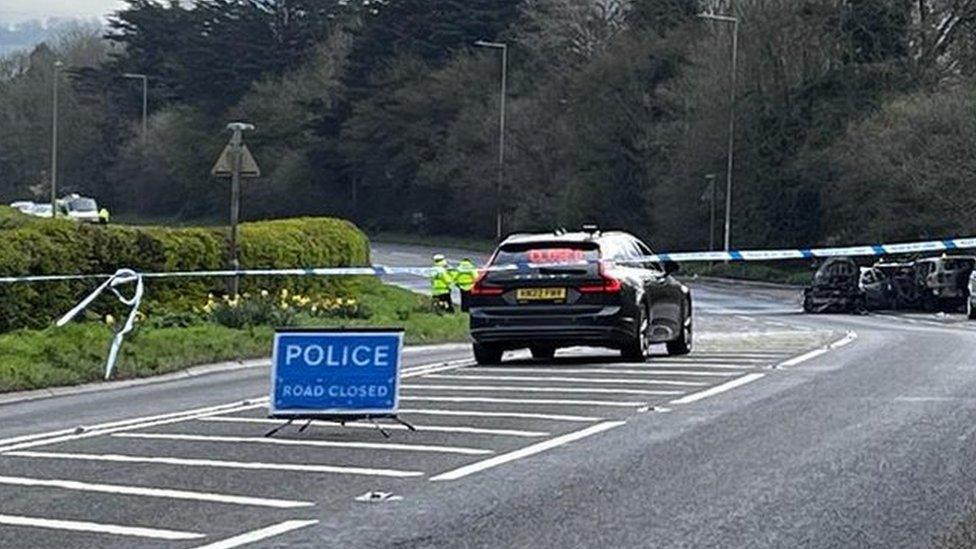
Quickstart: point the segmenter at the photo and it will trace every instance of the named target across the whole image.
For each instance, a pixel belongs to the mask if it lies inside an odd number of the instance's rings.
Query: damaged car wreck
[[[813,284],[804,290],[803,303],[804,312],[811,313],[842,312],[858,312],[866,310],[865,297],[859,286],[860,270],[858,266],[852,259],[844,257],[827,259],[820,267],[815,274]]]

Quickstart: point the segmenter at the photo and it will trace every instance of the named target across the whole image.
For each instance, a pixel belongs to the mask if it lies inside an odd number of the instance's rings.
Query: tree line
[[[504,213],[505,231],[547,229],[593,222],[634,231],[662,249],[700,249],[708,246],[712,195],[708,175],[715,175],[718,221],[714,240],[720,243],[730,110],[735,119],[731,238],[737,247],[807,245],[976,234],[972,185],[976,171],[976,0],[284,0],[197,0],[192,3],[128,0],[104,28],[76,28],[32,50],[0,57],[0,198],[11,200],[47,190],[53,78],[63,78],[60,180],[64,189],[91,194],[125,217],[149,220],[222,219],[227,209],[228,185],[208,174],[228,136],[221,128],[230,120],[247,120],[258,128],[245,137],[263,169],[262,178],[244,183],[244,215],[252,219],[302,214],[328,214],[351,218],[368,229],[492,237],[496,207]],[[480,39],[508,45],[506,160],[501,194],[497,193],[500,51],[475,46]],[[738,18],[737,83],[731,87],[732,24],[698,17],[704,11]],[[149,77],[150,114],[147,135],[140,135],[141,87],[126,72]],[[66,69],[55,73],[54,60],[63,60]]]

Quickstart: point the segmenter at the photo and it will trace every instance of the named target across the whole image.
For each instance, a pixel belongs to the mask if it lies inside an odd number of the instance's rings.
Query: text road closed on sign
[[[276,333],[273,355],[271,403],[271,415],[277,417],[301,417],[354,415],[395,415],[398,408],[399,371],[403,331],[386,330],[381,331],[284,331]]]

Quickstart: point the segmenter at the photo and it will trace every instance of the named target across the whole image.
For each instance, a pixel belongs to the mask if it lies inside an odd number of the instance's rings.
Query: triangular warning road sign
[[[213,176],[222,177],[232,177],[234,162],[234,152],[232,146],[228,145],[223,151],[220,157],[214,166],[211,172]],[[239,176],[247,178],[255,178],[261,175],[260,169],[246,145],[242,145],[241,171]]]

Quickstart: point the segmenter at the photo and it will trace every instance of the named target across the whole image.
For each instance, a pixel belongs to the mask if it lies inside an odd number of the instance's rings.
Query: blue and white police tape
[[[976,237],[903,243],[866,245],[846,247],[782,249],[774,250],[745,250],[660,253],[654,255],[620,260],[619,263],[662,262],[744,261],[748,262],[843,257],[876,257],[892,255],[933,252],[949,252],[968,249],[976,249]],[[431,267],[394,267],[376,265],[365,267],[215,270],[172,272],[144,272],[139,275],[144,279],[219,277],[298,276],[380,276],[403,275],[430,277],[437,271]],[[113,276],[109,274],[8,276],[0,278],[0,284],[38,282],[77,281],[107,279]],[[585,265],[589,262],[528,263],[494,265],[480,269],[490,271],[514,271],[541,267]]]
[[[121,269],[99,286],[87,297],[57,321],[56,326],[61,327],[70,322],[107,289],[116,295],[119,300],[130,309],[127,319],[116,332],[111,344],[105,367],[105,379],[109,379],[117,359],[118,353],[125,335],[132,331],[144,291],[143,279],[141,275],[129,269]],[[135,289],[132,297],[126,297],[116,288],[129,283],[135,283]]]
[[[121,302],[131,308],[126,320],[114,336],[106,363],[106,379],[110,378],[124,336],[132,331],[144,290],[144,279],[217,277],[296,276],[373,276],[406,275],[429,277],[438,271],[431,267],[390,267],[378,265],[366,267],[299,268],[287,269],[254,269],[139,273],[130,269],[121,269],[112,274],[13,276],[0,277],[0,284],[94,280],[107,279],[56,323],[60,327],[71,321],[107,289],[114,293]],[[724,252],[692,252],[664,253],[621,261],[625,264],[643,262],[756,261],[827,258],[832,257],[879,256],[931,252],[945,252],[976,248],[976,238],[961,238],[907,243],[870,245],[847,247],[764,250],[747,250]],[[586,265],[590,262],[542,264],[524,263],[520,264],[494,265],[480,270],[484,271],[515,271],[550,266]],[[135,290],[132,297],[125,297],[116,287],[135,282]]]

